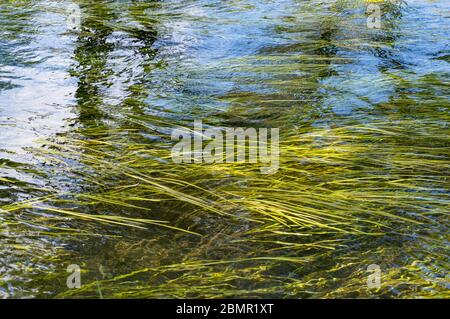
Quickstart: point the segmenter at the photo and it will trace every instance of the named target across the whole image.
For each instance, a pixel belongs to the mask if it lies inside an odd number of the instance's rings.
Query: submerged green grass
[[[366,30],[361,2],[325,1],[301,2],[272,18],[270,2],[236,2],[213,5],[197,3],[203,11],[186,11],[181,2],[125,2],[116,6],[114,1],[80,1],[86,15],[80,33],[74,33],[73,64],[67,74],[78,82],[72,107],[77,116],[66,132],[51,137],[43,136],[29,152],[33,162],[20,165],[9,159],[0,162],[1,168],[19,173],[0,177],[1,192],[7,198],[0,203],[0,288],[13,286],[13,295],[67,298],[230,298],[234,297],[317,298],[355,297],[448,298],[449,146],[449,89],[446,73],[435,66],[422,74],[396,55],[412,39],[424,37],[419,25],[409,22],[410,29],[402,27],[401,15],[409,13],[404,5],[384,4],[386,28],[381,31]],[[280,169],[273,175],[261,175],[260,165],[247,163],[201,164],[175,164],[171,159],[171,130],[182,127],[190,129],[195,118],[215,127],[280,127]],[[185,26],[188,20],[193,43],[155,43],[159,33],[172,26]],[[69,291],[65,283],[68,264],[81,265],[83,288]],[[377,290],[367,289],[367,266],[378,263],[382,270],[382,287]],[[249,28],[246,45],[232,37],[237,29]],[[219,44],[229,49],[227,58],[213,58]],[[114,82],[125,86],[117,98],[108,90]],[[223,20],[219,28],[212,12]],[[251,29],[262,24],[264,29]],[[253,14],[262,10],[261,17]]]
[[[402,131],[416,124],[413,120],[396,122],[359,124],[331,129],[318,129],[306,132],[294,131],[283,137],[280,147],[280,171],[273,175],[261,175],[256,164],[172,164],[169,149],[164,143],[152,144],[136,142],[144,129],[94,130],[96,139],[59,139],[40,154],[47,163],[68,163],[65,173],[90,187],[84,192],[62,192],[58,195],[6,207],[4,211],[31,208],[94,222],[140,228],[159,227],[169,229],[162,239],[154,236],[129,247],[114,247],[114,254],[125,254],[124,260],[135,260],[132,256],[140,256],[133,272],[95,280],[78,290],[67,291],[60,296],[95,296],[100,285],[103,297],[256,297],[265,296],[308,297],[395,295],[407,297],[446,294],[446,277],[431,278],[418,266],[429,262],[421,251],[426,251],[441,273],[446,273],[446,247],[439,238],[429,238],[426,233],[435,227],[446,229],[448,218],[447,172],[449,168],[448,148],[428,147],[425,142],[432,136],[435,144],[447,144],[448,138],[435,123],[430,123],[412,137]],[[365,287],[366,267],[371,263],[381,264],[385,272],[383,278],[387,288],[373,293]],[[409,249],[412,255],[400,265],[390,263],[391,258],[394,262]],[[414,138],[415,153],[403,145]],[[170,263],[157,260],[162,252]],[[377,243],[393,241],[381,249]],[[420,239],[427,246],[421,247],[414,243]],[[105,267],[116,270],[115,261]],[[172,238],[169,244],[161,242],[168,236]],[[382,147],[375,146],[382,140]]]

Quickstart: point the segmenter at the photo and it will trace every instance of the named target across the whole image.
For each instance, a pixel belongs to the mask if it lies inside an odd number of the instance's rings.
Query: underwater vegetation
[[[66,1],[78,5],[82,13],[78,30],[67,30],[65,1],[3,1],[0,6],[0,297],[83,298],[449,298],[449,224],[450,118],[449,4],[445,1],[381,1],[382,29],[367,28],[364,1],[235,0],[231,1],[89,1]],[[279,128],[279,169],[272,174],[261,174],[261,163],[236,162],[176,164],[171,157],[173,129],[193,129],[194,120],[202,120],[205,127]],[[80,289],[69,289],[66,284],[68,265],[80,265],[82,282]],[[380,265],[382,286],[374,289],[367,286],[369,265]]]

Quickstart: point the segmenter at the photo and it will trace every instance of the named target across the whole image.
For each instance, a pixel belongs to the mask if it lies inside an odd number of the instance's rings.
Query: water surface
[[[367,28],[364,1],[279,0],[193,1],[23,1],[1,1],[0,12],[0,297],[273,297],[281,298],[324,297],[448,297],[448,271],[449,143],[450,7],[447,0],[382,3],[382,30]],[[281,166],[278,174],[263,176],[249,165],[176,166],[169,159],[171,129],[191,125],[196,118],[216,127],[279,127],[281,134]],[[83,289],[68,290],[66,267],[71,264],[81,265]],[[381,290],[367,289],[367,265],[379,264],[383,274]],[[79,29],[69,29],[67,7],[72,3],[80,6],[82,13]],[[150,224],[143,219],[163,221]],[[172,194],[160,184],[178,192]]]

